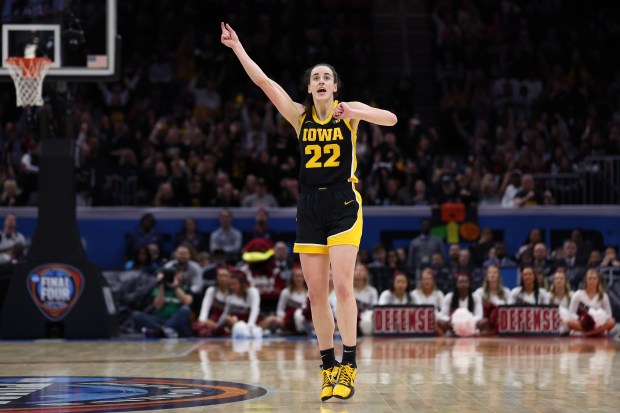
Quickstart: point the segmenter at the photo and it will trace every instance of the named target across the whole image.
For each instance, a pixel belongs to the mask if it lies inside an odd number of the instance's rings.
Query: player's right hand
[[[236,33],[228,23],[221,22],[221,28],[222,32],[221,37],[221,41],[226,47],[232,48],[240,43],[238,37]]]

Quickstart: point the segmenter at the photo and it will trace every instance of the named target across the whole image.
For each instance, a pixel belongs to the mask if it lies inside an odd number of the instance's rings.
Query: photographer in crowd
[[[156,278],[157,284],[153,291],[153,309],[152,313],[137,311],[133,312],[132,316],[135,329],[142,332],[147,337],[157,338],[166,337],[170,338],[183,337],[191,336],[190,319],[190,308],[193,298],[185,281],[183,271],[170,268],[165,268],[158,272]]]
[[[191,245],[183,243],[177,247],[173,254],[173,259],[167,262],[164,266],[164,268],[182,272],[184,282],[188,285],[189,293],[193,296],[195,305],[191,306],[191,310],[197,314],[200,312],[200,305],[202,298],[204,295],[203,284],[204,284],[201,267],[195,260],[196,253]]]
[[[195,260],[195,250],[188,244],[180,244],[173,253],[173,259],[167,262],[164,266],[164,268],[172,268],[184,272],[184,278],[189,285],[192,294],[197,294],[201,292],[203,286],[202,275],[202,271],[200,265]]]

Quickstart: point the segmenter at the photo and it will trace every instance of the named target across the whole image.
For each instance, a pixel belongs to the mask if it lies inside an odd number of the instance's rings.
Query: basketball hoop
[[[21,107],[28,106],[42,106],[44,102],[42,96],[42,85],[48,69],[52,63],[51,59],[43,58],[9,57],[5,61],[16,88],[16,104]]]

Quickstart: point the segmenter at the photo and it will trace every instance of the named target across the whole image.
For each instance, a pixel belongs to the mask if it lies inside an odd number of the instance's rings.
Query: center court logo
[[[240,383],[204,380],[128,377],[57,377],[0,377],[0,412],[21,412],[40,413],[52,411],[73,412],[126,412],[181,408],[212,405],[241,401],[256,398],[266,394],[266,389],[259,387]]]

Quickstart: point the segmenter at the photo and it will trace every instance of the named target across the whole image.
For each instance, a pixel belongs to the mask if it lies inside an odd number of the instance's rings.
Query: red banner
[[[557,306],[498,306],[498,333],[501,335],[519,335],[523,336],[534,335],[559,335],[560,322],[559,309]]]
[[[421,305],[419,306],[375,306],[373,317],[373,336],[429,336],[435,334],[435,308],[431,305]]]

